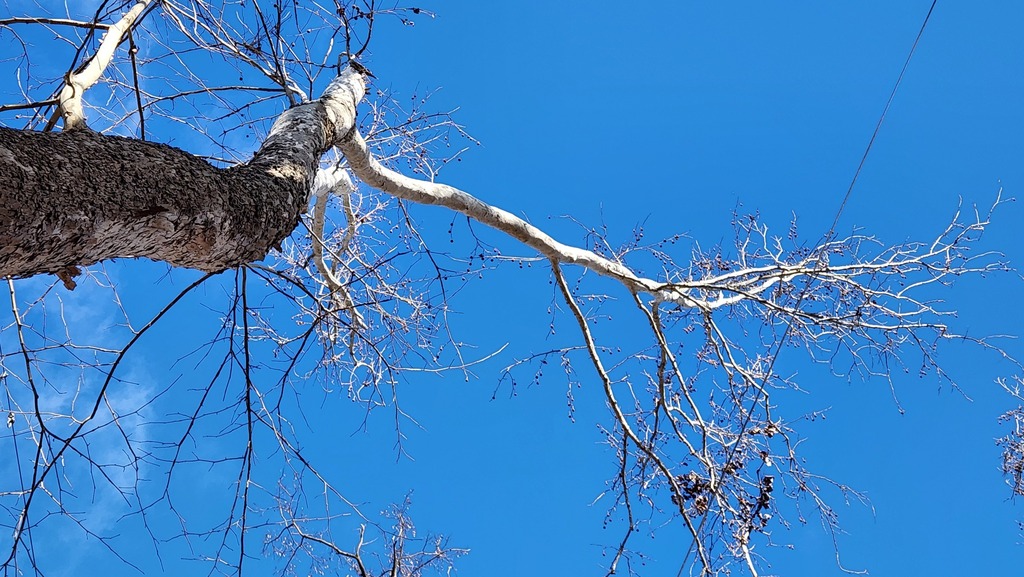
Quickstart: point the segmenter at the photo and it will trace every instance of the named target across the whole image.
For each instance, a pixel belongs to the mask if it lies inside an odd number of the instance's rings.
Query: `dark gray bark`
[[[45,133],[0,128],[0,274],[22,276],[63,271],[73,265],[87,265],[115,257],[146,257],[179,266],[215,271],[260,259],[294,229],[305,206],[306,179],[286,179],[249,166],[220,170],[176,148],[122,138],[101,136],[88,131]]]
[[[77,267],[115,258],[148,258],[179,266],[214,272],[262,259],[294,230],[307,207],[309,193],[321,155],[352,127],[356,104],[363,93],[362,78],[347,71],[330,85],[322,99],[290,109],[276,122],[266,142],[248,164],[223,170],[174,147],[80,130],[60,133],[29,132],[0,127],[0,276],[26,277],[43,273],[66,274]]]

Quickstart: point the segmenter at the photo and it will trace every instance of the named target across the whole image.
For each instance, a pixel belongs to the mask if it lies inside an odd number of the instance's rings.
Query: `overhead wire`
[[[817,246],[824,246],[833,240],[836,228],[854,191],[855,186],[887,115],[893,103],[898,90],[903,81],[909,66],[936,6],[938,0],[932,0],[931,4],[891,91],[849,185],[841,201],[831,225]],[[744,435],[754,412],[766,390],[766,385],[783,346],[787,340],[792,329],[793,323],[786,323],[781,337],[777,342],[757,393],[739,430],[737,440]],[[692,542],[676,576],[682,575],[697,544]],[[801,291],[794,306],[798,310],[807,294],[811,284],[806,284]],[[725,463],[729,463],[740,443],[735,442]],[[698,536],[709,518],[705,515],[697,529]]]

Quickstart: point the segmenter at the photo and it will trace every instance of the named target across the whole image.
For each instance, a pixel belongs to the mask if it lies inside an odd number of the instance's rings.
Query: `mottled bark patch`
[[[164,145],[82,131],[63,133],[39,133],[0,128],[0,275],[21,277],[42,273],[56,273],[76,265],[87,265],[116,257],[143,257],[206,271],[216,271],[261,259],[293,231],[305,207],[305,196],[310,184],[293,169],[291,178],[276,177],[268,165],[219,169],[183,151]]]
[[[321,99],[286,110],[275,123],[268,138],[249,164],[221,170],[198,158],[170,146],[77,130],[58,133],[21,131],[0,127],[0,276],[26,277],[43,273],[69,275],[75,268],[114,258],[148,258],[179,266],[214,272],[262,259],[294,230],[307,207],[310,190],[322,154],[353,129],[356,106],[365,93],[365,83],[359,74],[347,69],[329,85]]]

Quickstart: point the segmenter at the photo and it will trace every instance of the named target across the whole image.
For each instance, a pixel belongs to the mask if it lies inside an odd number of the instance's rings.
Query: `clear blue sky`
[[[480,142],[439,178],[532,220],[566,241],[583,242],[579,228],[558,216],[571,215],[588,225],[606,224],[612,239],[625,240],[642,221],[649,239],[683,233],[705,246],[730,239],[730,214],[739,204],[782,232],[795,213],[806,238],[818,238],[830,225],[931,1],[793,2],[498,2],[451,0],[423,6],[438,14],[411,27],[382,27],[367,62],[382,84],[401,94],[441,87],[431,104],[441,111],[459,107],[456,118]],[[597,379],[581,364],[574,422],[568,418],[564,382],[556,377],[515,390],[497,384],[501,370],[516,358],[576,337],[567,321],[550,338],[547,308],[555,298],[546,271],[510,266],[473,281],[453,298],[453,330],[483,354],[509,344],[502,356],[475,367],[470,381],[454,374],[409,379],[401,388],[402,405],[423,428],[405,427],[407,457],[398,458],[390,412],[372,413],[365,432],[355,432],[361,413],[344,399],[304,392],[307,449],[351,497],[375,512],[413,490],[413,515],[420,529],[447,533],[455,545],[473,550],[457,564],[460,575],[602,575],[602,545],[613,546],[622,535],[602,528],[605,507],[597,499],[614,470],[614,456],[604,446],[596,425],[609,423]],[[1024,515],[1000,477],[996,417],[1015,404],[994,382],[1014,371],[991,354],[966,344],[944,347],[940,357],[965,394],[915,374],[895,376],[895,390],[906,413],[898,411],[887,382],[836,380],[790,351],[782,362],[799,377],[806,394],[786,396],[788,417],[828,407],[828,416],[800,428],[808,467],[867,494],[870,507],[833,498],[846,534],[837,538],[843,566],[876,576],[1012,574],[1024,557],[1017,521]],[[1024,196],[1024,35],[1024,4],[1008,1],[961,3],[940,1],[840,223],[840,233],[859,228],[888,243],[928,238],[945,226],[958,205],[988,207],[1002,187],[1007,198]],[[1013,274],[964,280],[941,297],[959,313],[956,327],[973,335],[1020,334],[1024,325],[1024,284]],[[775,548],[758,546],[772,564],[766,573],[791,577],[841,575],[831,537],[811,517],[809,525],[774,529]],[[172,361],[195,346],[204,304],[224,308],[223,295],[210,289],[137,352],[154,368],[137,370],[156,387],[192,367]],[[644,576],[675,576],[688,543],[676,528],[636,536],[633,546],[647,554]],[[161,267],[129,262],[109,267],[139,307],[157,291],[173,295],[191,275],[163,276]],[[983,246],[1024,264],[1023,209],[1018,201],[998,209]],[[444,240],[452,217],[438,208],[414,209],[421,230]],[[634,322],[613,302],[607,310],[622,323],[624,340]],[[220,494],[215,479],[207,479],[206,494],[211,501]],[[1024,358],[1024,345],[1007,340],[1007,351]],[[185,570],[165,556],[168,573]]]

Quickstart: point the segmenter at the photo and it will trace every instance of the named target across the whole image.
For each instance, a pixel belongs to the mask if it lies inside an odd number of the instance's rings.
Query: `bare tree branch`
[[[151,0],[140,0],[116,23],[107,29],[96,53],[82,69],[70,74],[59,96],[59,108],[64,121],[64,131],[87,128],[82,104],[82,98],[85,92],[97,82],[112,60],[115,51],[128,34],[138,18],[150,3]]]

